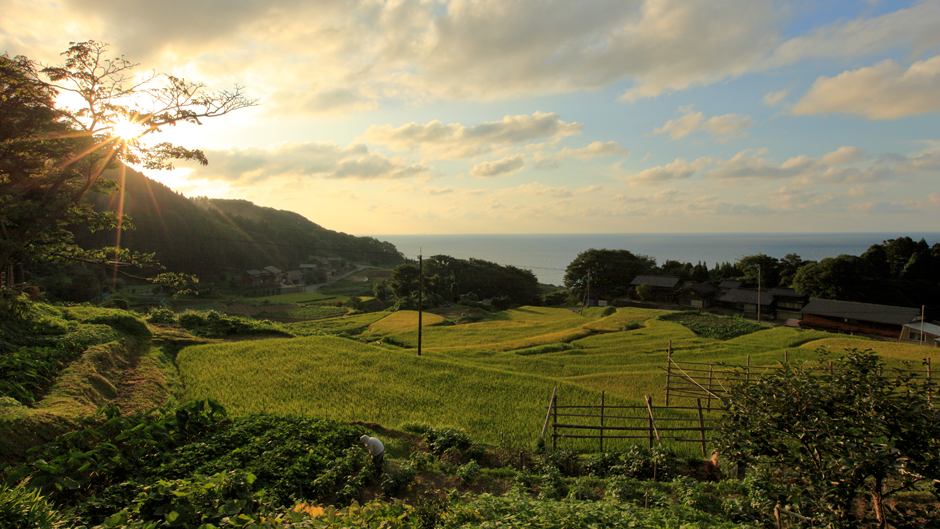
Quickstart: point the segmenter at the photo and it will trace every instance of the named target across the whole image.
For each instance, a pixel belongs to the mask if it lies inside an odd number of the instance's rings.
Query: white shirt
[[[373,437],[369,437],[365,442],[367,447],[369,451],[372,456],[376,456],[380,455],[384,453],[384,446],[382,442],[378,439]]]

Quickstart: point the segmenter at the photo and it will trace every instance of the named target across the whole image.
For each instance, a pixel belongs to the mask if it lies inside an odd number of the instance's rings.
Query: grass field
[[[461,427],[483,442],[496,444],[506,440],[532,442],[540,432],[551,390],[558,385],[559,404],[599,404],[602,390],[606,395],[606,405],[641,404],[647,394],[659,405],[664,398],[666,350],[671,345],[677,362],[721,362],[743,366],[749,356],[752,366],[777,364],[787,355],[791,361],[814,360],[819,346],[837,353],[846,348],[873,348],[892,366],[907,360],[919,364],[926,352],[916,345],[873,341],[784,327],[768,328],[726,341],[700,337],[679,323],[654,319],[663,311],[620,308],[614,315],[590,310],[583,316],[565,309],[524,307],[490,315],[486,321],[453,326],[440,316],[424,314],[422,357],[416,355],[417,313],[409,312],[364,314],[292,325],[297,334],[349,332],[361,334],[362,341],[325,336],[266,340],[188,347],[177,356],[188,399],[216,397],[235,415],[263,411],[376,422],[393,429],[409,423]],[[623,331],[625,323],[642,322],[642,327]],[[572,441],[571,446],[587,448],[585,444]],[[375,344],[382,339],[396,346]]]

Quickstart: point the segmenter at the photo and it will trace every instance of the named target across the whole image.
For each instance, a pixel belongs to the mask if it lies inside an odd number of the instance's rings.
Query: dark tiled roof
[[[713,294],[719,291],[710,284],[704,283],[695,283],[687,282],[683,285],[685,289],[690,289],[700,294],[705,296]]]
[[[746,289],[734,289],[729,291],[719,298],[719,302],[754,304],[758,304],[758,298],[761,306],[768,306],[773,302],[774,298],[768,291],[762,291],[758,297],[758,291]]]
[[[741,281],[729,280],[723,280],[719,285],[718,289],[735,289],[739,287],[743,284]]]
[[[801,313],[823,316],[851,319],[862,321],[899,325],[910,323],[920,314],[920,309],[915,308],[891,306],[814,298],[802,309]]]
[[[679,285],[681,278],[673,276],[663,276],[641,275],[637,275],[631,283],[631,285],[635,285],[648,284],[654,287],[669,288],[675,288]]]
[[[769,293],[775,296],[800,298],[804,296],[795,290],[796,289],[789,288],[776,287],[769,290]]]
[[[246,272],[248,275],[253,276],[259,275],[262,273],[261,272],[255,269],[250,269],[252,270],[247,270]]]

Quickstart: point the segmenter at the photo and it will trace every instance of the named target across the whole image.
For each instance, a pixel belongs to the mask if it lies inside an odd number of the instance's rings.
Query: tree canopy
[[[591,292],[602,295],[617,296],[626,295],[634,278],[638,275],[651,273],[656,267],[656,262],[654,258],[642,255],[636,255],[626,250],[590,249],[580,253],[568,266],[564,278],[565,285],[571,293],[579,297],[585,294],[589,281]]]
[[[15,266],[27,261],[70,259],[109,267],[118,263],[154,264],[153,258],[122,250],[118,240],[114,247],[95,251],[83,250],[75,244],[68,226],[82,223],[93,230],[122,226],[121,213],[97,212],[83,200],[89,191],[107,192],[119,188],[114,181],[102,178],[105,171],[128,163],[139,164],[149,169],[170,169],[174,160],[193,160],[206,165],[203,152],[163,142],[149,147],[140,141],[142,137],[178,123],[199,123],[202,119],[216,117],[256,104],[236,86],[233,91],[208,92],[205,85],[158,73],[134,76],[132,72],[136,65],[121,57],[109,57],[107,44],[89,41],[72,44],[63,54],[64,64],[39,68],[35,62],[25,57],[0,56],[0,193],[0,204],[4,213],[0,220],[0,270],[5,271],[6,285],[12,285]],[[56,98],[61,93],[72,93],[79,102],[77,108],[59,108]]]

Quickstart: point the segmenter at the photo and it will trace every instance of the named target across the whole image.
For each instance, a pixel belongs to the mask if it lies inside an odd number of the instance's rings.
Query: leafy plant
[[[891,513],[884,499],[901,491],[916,490],[920,484],[940,478],[940,414],[931,399],[937,388],[929,381],[920,379],[912,370],[888,370],[873,351],[850,350],[844,355],[832,360],[831,368],[787,364],[758,378],[744,378],[731,388],[725,399],[726,415],[720,431],[717,450],[732,460],[761,469],[779,483],[788,484],[780,492],[783,505],[806,502],[830,524],[855,525],[853,510],[859,495],[869,495],[878,523],[884,527],[889,519],[906,522],[904,513]],[[829,358],[828,351],[820,350],[820,363],[824,365]]]
[[[0,527],[9,528],[21,528],[52,529],[58,526],[60,516],[39,490],[27,486],[28,482],[24,481],[12,487],[0,482]]]

